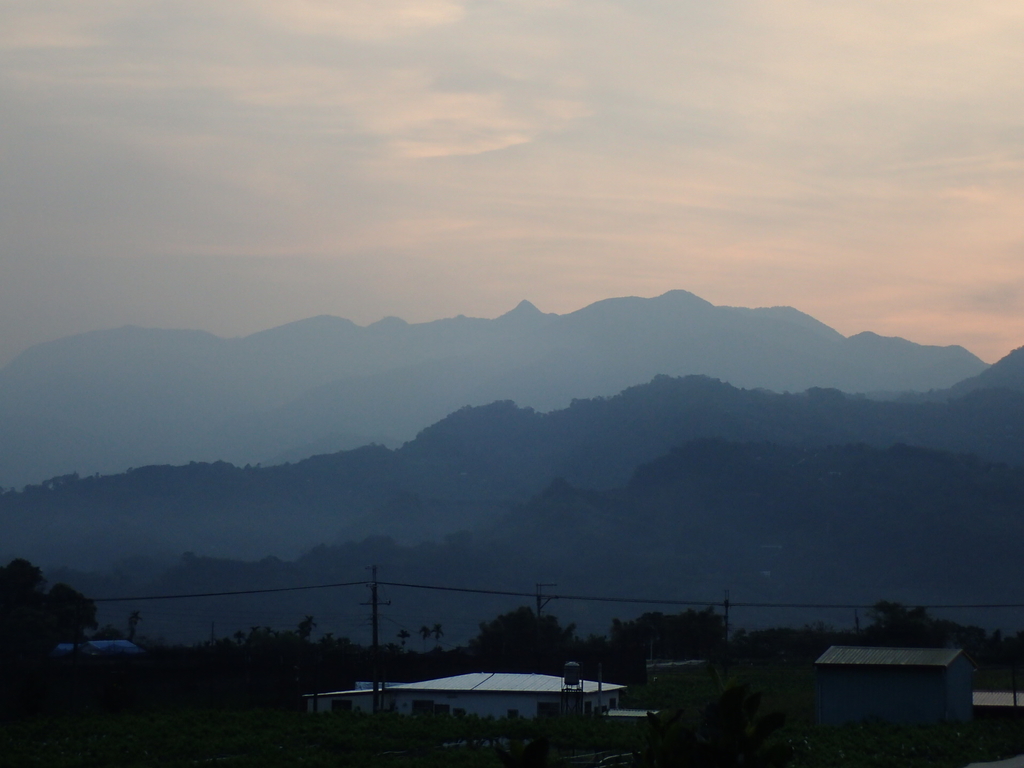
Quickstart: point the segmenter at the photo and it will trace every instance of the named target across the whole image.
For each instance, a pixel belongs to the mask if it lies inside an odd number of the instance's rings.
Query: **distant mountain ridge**
[[[751,309],[716,306],[684,290],[649,299],[631,297],[603,300],[566,315],[544,314],[527,301],[493,321],[462,316],[416,325],[391,317],[365,327],[339,318],[320,316],[232,340],[199,331],[157,330],[129,327],[74,336],[33,347],[0,370],[0,486],[18,485],[61,474],[124,471],[128,466],[222,460],[238,464],[290,460],[374,442],[397,445],[462,406],[509,400],[544,411],[567,406],[573,399],[609,395],[658,375],[708,375],[742,387],[796,392],[817,386],[857,392],[941,390],[984,371],[987,365],[961,347],[931,347],[868,333],[847,338],[807,315],[788,307]]]

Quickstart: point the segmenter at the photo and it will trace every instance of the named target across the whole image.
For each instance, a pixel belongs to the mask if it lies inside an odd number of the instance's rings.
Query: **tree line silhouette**
[[[34,713],[75,704],[73,697],[113,711],[148,703],[296,707],[302,693],[350,689],[369,676],[372,649],[328,632],[315,637],[316,617],[306,614],[290,630],[257,626],[189,647],[142,643],[148,653],[142,658],[87,659],[52,658],[48,655],[57,643],[116,637],[135,637],[143,616],[137,609],[127,613],[124,633],[112,625],[97,629],[94,603],[69,586],[60,583],[47,588],[40,569],[21,559],[0,568],[0,695],[3,715]],[[405,644],[413,634],[403,628],[380,651],[385,681],[412,681],[476,671],[537,672],[559,675],[566,660],[579,661],[586,677],[622,683],[644,683],[648,660],[703,660],[714,663],[744,659],[763,662],[808,663],[834,644],[909,647],[961,647],[982,664],[1015,664],[1024,652],[1024,631],[1009,636],[931,616],[926,609],[880,600],[867,614],[864,629],[837,629],[824,624],[735,632],[727,639],[724,617],[711,608],[674,613],[648,612],[629,620],[614,619],[607,635],[578,636],[574,624],[562,625],[551,612],[538,616],[530,606],[522,606],[480,623],[478,633],[464,647],[442,648],[443,625],[420,626],[423,649],[417,652]],[[71,672],[77,676],[77,690],[71,690]]]

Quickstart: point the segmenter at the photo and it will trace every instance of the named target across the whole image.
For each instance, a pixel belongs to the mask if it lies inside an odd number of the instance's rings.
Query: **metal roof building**
[[[972,719],[973,662],[959,649],[874,648],[833,646],[815,662],[816,694],[816,719],[819,724],[838,724],[851,721],[878,720],[893,722],[917,723]]]
[[[539,674],[493,673],[471,673],[456,676],[412,683],[388,684],[382,692],[383,708],[405,714],[431,713],[460,715],[472,714],[484,717],[532,717],[558,715],[562,710],[564,681],[561,677]],[[305,695],[308,711],[362,710],[372,711],[372,690],[358,689]],[[616,708],[619,692],[625,686],[580,679],[579,693],[582,712],[587,713]]]
[[[974,690],[973,695],[974,716],[983,718],[1000,717],[1018,717],[1024,714],[1024,691],[1004,690]]]
[[[132,656],[146,654],[144,650],[128,640],[92,640],[78,644],[79,651],[82,655],[91,657],[100,656]],[[59,643],[50,653],[50,657],[59,657],[73,655],[75,648],[75,643]]]

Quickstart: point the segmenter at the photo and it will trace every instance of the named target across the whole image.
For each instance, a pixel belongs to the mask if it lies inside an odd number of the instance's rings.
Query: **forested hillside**
[[[729,588],[736,603],[872,604],[883,598],[911,604],[1015,602],[1024,569],[1015,549],[1024,532],[1019,500],[1024,497],[1024,469],[933,450],[901,446],[879,449],[863,445],[817,448],[698,439],[638,468],[625,486],[603,490],[579,489],[560,479],[487,526],[437,542],[404,547],[385,537],[316,547],[290,562],[267,558],[251,562],[188,555],[169,568],[138,578],[130,562],[104,574],[56,573],[93,596],[124,594],[169,594],[365,581],[368,564],[377,564],[386,582],[531,592],[535,583],[552,582],[559,594],[717,602]],[[166,620],[159,617],[169,606],[139,603],[151,620],[146,629],[171,635],[185,625],[195,632],[215,620],[223,632],[308,614],[326,618],[356,615],[366,589],[207,598],[176,604]],[[453,643],[482,616],[533,601],[525,598],[390,588],[388,615],[401,627],[441,621]],[[586,632],[640,611],[644,606],[569,601],[560,601],[549,609]],[[738,608],[746,627],[818,620],[852,622],[852,611],[769,611]],[[990,626],[999,615],[953,615],[959,620]],[[366,627],[362,621],[328,630],[358,634]],[[127,611],[132,604],[115,604],[108,609]]]
[[[112,476],[67,476],[0,495],[0,518],[4,531],[0,556],[25,556],[41,564],[102,567],[117,558],[133,555],[176,556],[185,550],[217,557],[259,558],[270,554],[291,559],[312,546],[385,534],[404,544],[439,540],[456,531],[481,529],[558,478],[578,488],[601,490],[627,484],[635,468],[693,439],[709,438],[810,448],[860,443],[883,448],[899,443],[975,454],[982,460],[1024,465],[1024,393],[1007,390],[980,390],[946,402],[875,401],[820,388],[795,395],[740,389],[706,377],[660,377],[613,397],[574,401],[568,408],[544,414],[506,402],[461,409],[427,429],[399,449],[369,446],[273,467],[237,467],[224,463],[142,467]]]

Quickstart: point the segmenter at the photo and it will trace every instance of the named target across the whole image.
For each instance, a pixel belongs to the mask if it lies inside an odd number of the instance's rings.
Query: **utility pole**
[[[370,568],[372,575],[372,579],[369,585],[371,592],[372,620],[372,645],[371,649],[373,682],[372,703],[372,712],[377,713],[381,707],[380,684],[380,659],[379,636],[379,612],[378,607],[381,603],[378,598],[377,566],[373,564]],[[386,601],[383,605],[390,605],[390,601]]]
[[[75,609],[75,623],[72,654],[72,671],[70,693],[69,698],[72,712],[77,711],[77,701],[78,665],[80,653],[80,646],[82,642],[83,618],[82,614],[83,612],[81,601],[76,600]]]
[[[730,591],[726,590],[723,604],[724,608],[725,650],[724,648],[723,667],[724,677],[728,678],[729,648],[729,623],[730,619],[729,615],[730,607]]]
[[[544,648],[542,646],[542,629],[541,618],[543,609],[552,598],[543,596],[543,591],[544,587],[554,587],[558,585],[552,583],[536,583],[536,615],[535,624],[536,628],[535,647],[535,659],[536,671],[540,672],[545,666],[544,662],[545,660]]]
[[[550,583],[536,583],[536,616],[539,622],[543,608],[554,598],[549,597],[545,598],[543,594],[543,587],[554,587],[558,584]]]

